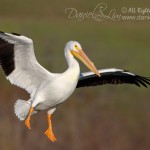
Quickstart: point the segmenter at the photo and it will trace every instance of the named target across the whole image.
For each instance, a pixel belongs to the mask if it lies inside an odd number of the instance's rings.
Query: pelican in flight
[[[134,84],[140,87],[141,85],[145,87],[150,84],[150,78],[148,78],[134,74],[124,70],[114,68],[97,70],[94,64],[87,56],[82,49],[81,45],[75,41],[69,41],[66,45],[64,51],[65,57],[68,65],[68,69],[62,73],[52,73],[48,71],[40,65],[36,59],[34,52],[33,41],[27,37],[16,33],[8,33],[0,32],[0,65],[7,79],[13,84],[26,90],[30,95],[30,99],[27,101],[18,99],[14,106],[14,110],[17,117],[21,120],[25,120],[25,125],[31,130],[30,119],[31,115],[43,110],[47,110],[48,128],[45,132],[46,136],[53,142],[57,141],[56,140],[52,128],[51,117],[55,110],[58,105],[62,103],[68,99],[76,88],[88,86],[93,86],[105,84],[120,84],[125,83]],[[84,63],[92,72],[80,73],[80,67],[78,61],[74,58],[76,57]]]

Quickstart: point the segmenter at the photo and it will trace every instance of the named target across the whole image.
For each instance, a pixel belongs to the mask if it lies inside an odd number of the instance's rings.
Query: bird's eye
[[[76,44],[75,46],[76,50],[78,47]]]

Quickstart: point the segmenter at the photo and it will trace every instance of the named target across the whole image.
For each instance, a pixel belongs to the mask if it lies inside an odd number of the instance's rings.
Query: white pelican
[[[146,87],[150,84],[150,79],[145,77],[139,76],[124,70],[118,69],[109,69],[97,70],[92,62],[86,55],[83,51],[81,46],[78,42],[74,41],[69,41],[66,45],[64,51],[65,55],[68,65],[68,69],[64,72],[59,74],[57,73],[52,73],[48,71],[39,64],[36,59],[34,52],[33,44],[32,40],[22,35],[14,33],[11,34],[9,33],[0,32],[0,65],[6,77],[11,83],[20,87],[26,90],[30,95],[30,100],[26,101],[18,99],[15,104],[14,109],[16,116],[21,120],[25,120],[25,124],[30,130],[30,119],[31,115],[45,109],[47,110],[48,128],[45,133],[50,140],[54,142],[57,141],[52,131],[51,116],[56,109],[57,105],[65,101],[73,92],[77,88],[87,86],[93,86],[105,84],[109,83],[112,84],[116,84],[127,83],[134,84],[138,86],[142,85]],[[92,72],[80,73],[80,68],[78,63],[74,56],[80,59]]]

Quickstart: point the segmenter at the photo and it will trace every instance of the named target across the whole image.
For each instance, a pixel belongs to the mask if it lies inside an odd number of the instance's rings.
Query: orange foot
[[[47,115],[48,123],[48,128],[45,132],[45,133],[49,140],[53,141],[51,142],[56,142],[56,139],[52,130],[51,116],[50,114]]]
[[[25,119],[25,124],[29,130],[30,129],[31,129],[30,123],[30,119],[31,115],[34,110],[34,109],[31,105],[31,108],[30,108],[28,116],[26,120]]]
[[[53,141],[51,142],[56,142],[57,141],[52,130],[53,129],[48,128],[45,132],[45,133],[49,140]]]

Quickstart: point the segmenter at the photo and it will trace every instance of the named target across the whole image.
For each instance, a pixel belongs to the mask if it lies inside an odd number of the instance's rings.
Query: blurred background
[[[60,150],[80,150],[84,149],[89,150],[150,150],[150,88],[141,88],[131,85],[107,85],[91,88],[83,88],[77,89],[68,101],[59,106],[53,116],[52,120],[54,132],[58,141],[54,144],[45,137],[44,132],[47,128],[46,112],[42,112],[32,117],[31,122],[32,130],[29,131],[25,126],[24,122],[20,122],[15,115],[13,110],[14,104],[17,99],[28,99],[29,95],[25,91],[14,86],[9,83],[1,71],[0,76],[0,150],[43,150],[47,149]],[[77,13],[85,12],[92,12],[98,4],[103,2],[107,7],[103,13],[111,16],[111,10],[116,10],[116,14],[137,16],[140,15],[150,16],[150,13],[142,14],[137,12],[137,8],[150,8],[150,4],[148,0],[138,1],[134,0],[118,1],[120,0],[111,1],[107,0],[103,1],[95,0],[72,0],[56,1],[48,0],[28,0],[24,1],[20,0],[0,0],[0,30],[7,32],[16,32],[27,36],[33,39],[34,43],[35,53],[39,63],[52,72],[63,72],[67,67],[66,61],[64,57],[64,47],[66,42],[70,40],[76,40],[80,42],[84,50],[99,69],[112,67],[130,70],[134,73],[145,76],[150,76],[150,22],[147,20],[138,20],[117,18],[118,20],[106,17],[102,17],[100,22],[91,17],[80,20],[77,17],[71,18],[64,12],[68,8],[73,8],[77,10]],[[124,14],[120,11],[122,7],[131,8],[135,8],[136,12],[130,10]],[[82,72],[88,71],[80,62]],[[98,13],[100,8],[95,11]]]

